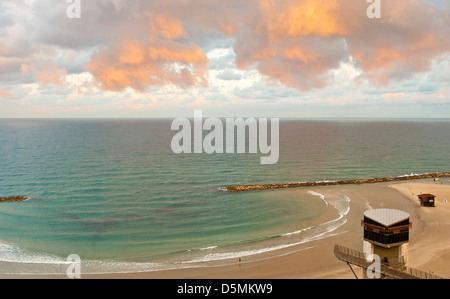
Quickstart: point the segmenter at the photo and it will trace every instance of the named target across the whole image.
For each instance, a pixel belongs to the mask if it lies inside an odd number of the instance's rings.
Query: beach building
[[[435,207],[435,200],[436,196],[432,194],[422,194],[418,195],[418,196],[420,203],[420,205],[426,207]]]
[[[407,212],[391,209],[374,209],[365,212],[362,224],[364,228],[363,247],[363,251],[366,256],[374,254],[380,256],[380,261],[395,266],[405,266],[408,264],[409,252],[409,231],[411,227],[410,216]]]
[[[363,246],[363,252],[359,251],[336,244],[334,248],[334,254],[340,260],[346,262],[356,278],[358,278],[357,273],[353,270],[352,265],[363,268],[363,278],[383,278],[406,279],[442,279],[442,277],[420,270],[408,267],[409,259],[409,231],[412,226],[410,220],[410,216],[407,212],[391,209],[374,209],[364,212],[364,218],[361,222],[364,231]]]

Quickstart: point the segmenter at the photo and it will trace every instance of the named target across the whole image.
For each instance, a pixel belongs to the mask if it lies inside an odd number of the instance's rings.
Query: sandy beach
[[[350,209],[347,215],[345,224],[325,237],[291,247],[236,259],[218,262],[198,263],[193,267],[181,269],[140,273],[113,274],[103,275],[82,275],[82,278],[99,278],[106,279],[110,278],[177,279],[355,279],[354,275],[346,264],[335,257],[333,251],[335,244],[342,245],[362,252],[362,238],[363,230],[361,226],[364,211],[369,209],[384,208],[400,209],[409,213],[412,226],[410,233],[410,259],[409,266],[424,271],[443,277],[450,277],[450,238],[448,232],[450,228],[450,203],[445,201],[450,200],[450,179],[445,178],[436,182],[432,179],[424,179],[405,182],[388,182],[372,184],[333,186],[299,189],[294,192],[314,191],[323,194],[325,198],[343,194],[350,198]],[[421,207],[417,195],[423,193],[432,193],[437,196],[436,201],[436,207]],[[362,277],[362,269],[354,268],[358,278]]]

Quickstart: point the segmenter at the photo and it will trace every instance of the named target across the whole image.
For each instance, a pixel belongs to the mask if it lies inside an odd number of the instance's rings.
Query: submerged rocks
[[[16,196],[12,197],[0,197],[0,202],[11,202],[24,201],[28,199],[28,197]]]
[[[433,178],[450,177],[450,172],[443,173],[435,173],[427,174],[411,175],[395,177],[374,178],[366,179],[345,180],[337,181],[330,181],[308,182],[291,183],[281,184],[271,184],[249,185],[239,185],[226,187],[221,189],[231,192],[236,192],[253,191],[274,189],[291,188],[309,187],[324,186],[336,185],[357,184],[380,183],[378,182],[400,181],[420,179]]]

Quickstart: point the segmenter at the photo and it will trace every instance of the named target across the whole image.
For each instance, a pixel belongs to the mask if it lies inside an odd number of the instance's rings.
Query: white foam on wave
[[[299,230],[282,234],[282,236],[289,236],[302,233],[309,230],[313,229],[318,226],[312,226],[304,228],[303,228]],[[323,202],[324,202],[326,207],[328,207],[328,203],[325,199],[325,197],[324,195],[314,191],[308,191],[308,193],[314,196],[316,196],[320,197]]]
[[[260,248],[248,250],[233,251],[227,252],[222,252],[209,254],[191,259],[188,261],[184,261],[180,264],[186,264],[206,262],[217,261],[221,260],[234,259],[249,256],[265,253],[286,248],[301,244],[304,242],[297,242],[295,243],[286,244],[280,245]]]
[[[328,203],[325,199],[325,196],[324,195],[314,191],[308,191],[308,193],[314,196],[317,196],[321,198],[324,203],[325,203],[326,207],[328,207]]]
[[[335,207],[338,212],[338,216],[336,218],[320,224],[301,229],[300,230],[283,234],[283,236],[289,236],[302,233],[310,230],[317,229],[321,229],[325,228],[326,229],[322,232],[307,238],[303,241],[307,242],[323,238],[328,236],[328,234],[336,230],[346,223],[347,219],[345,218],[348,214],[350,210],[350,203],[351,199],[347,195],[343,195],[342,200],[335,201],[331,201],[331,204]],[[325,195],[321,194],[314,191],[309,191],[308,193],[315,196],[319,196],[326,204],[328,208],[328,201],[325,200]]]
[[[20,263],[29,264],[68,264],[69,262],[60,257],[53,255],[36,252],[17,246],[16,245],[0,243],[0,262]]]
[[[311,226],[309,227],[308,227],[295,231],[282,234],[282,236],[289,236],[302,233],[304,232],[312,229],[316,227],[315,226]]]
[[[257,248],[257,249],[234,251],[213,253],[191,259],[190,261],[181,262],[181,264],[192,264],[204,262],[209,262],[223,260],[233,259],[260,254],[267,253],[273,251],[284,249],[303,244],[313,241],[333,236],[339,234],[330,234],[347,222],[347,220],[343,219],[342,223],[337,223],[337,224],[326,227],[324,231],[315,235],[306,238],[299,241],[290,243],[267,247]]]
[[[4,242],[0,244],[0,274],[21,275],[65,275],[69,265],[73,264],[73,261],[60,257],[54,255],[37,252]],[[81,268],[82,274],[102,274],[125,273],[152,272],[153,271],[179,268],[182,266],[159,263],[143,262],[125,262],[110,260],[100,261],[102,260],[83,260],[81,256]]]
[[[337,219],[331,220],[333,222],[341,219],[347,215],[349,215],[348,214],[350,210],[350,204],[351,200],[348,196],[344,194],[342,198],[342,200],[337,200],[331,201],[331,205],[333,205],[336,209],[337,210],[339,215]],[[314,191],[308,191],[309,194],[320,197],[325,203],[327,208],[329,206],[329,202],[326,200],[324,195]]]
[[[217,248],[219,246],[207,246],[209,247],[200,248],[200,251],[204,250],[208,250]]]
[[[416,173],[412,173],[410,174],[406,174],[398,176],[398,178],[411,177],[419,176],[422,175],[427,175],[430,173],[420,173],[422,174]]]
[[[341,217],[347,216],[350,210],[350,204],[351,200],[347,195],[343,195],[343,200],[335,201],[332,202],[332,204],[337,210]]]
[[[344,232],[332,234],[347,222],[346,216],[347,216],[350,210],[350,202],[351,200],[348,196],[344,195],[339,200],[330,202],[338,212],[337,218],[331,220],[317,225],[304,228],[296,231],[283,234],[282,237],[286,237],[296,235],[300,235],[305,232],[310,231],[317,230],[317,232],[298,241],[272,246],[246,250],[242,250],[230,252],[219,252],[203,255],[182,263],[184,264],[206,262],[240,258],[242,257],[260,254],[287,248],[299,245],[344,233]],[[309,194],[320,197],[324,202],[328,208],[328,203],[324,195],[314,191],[308,191]]]

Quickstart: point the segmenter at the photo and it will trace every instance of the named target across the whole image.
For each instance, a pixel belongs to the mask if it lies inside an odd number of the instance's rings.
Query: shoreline
[[[439,173],[421,174],[409,175],[394,177],[385,177],[377,178],[361,179],[330,181],[304,182],[295,183],[273,184],[265,184],[243,185],[237,185],[218,188],[221,190],[231,192],[243,192],[264,190],[293,188],[308,187],[330,186],[339,185],[369,184],[379,183],[384,182],[394,182],[403,181],[424,179],[431,178],[443,178],[450,177],[450,172],[437,172]]]
[[[335,244],[343,245],[356,250],[362,251],[362,228],[360,224],[364,211],[373,208],[390,208],[403,210],[409,213],[413,224],[410,240],[410,267],[435,274],[445,278],[450,278],[450,241],[448,234],[450,223],[446,219],[450,218],[450,203],[444,204],[445,199],[450,197],[450,180],[438,183],[430,178],[408,182],[391,181],[375,184],[324,186],[320,186],[313,189],[327,196],[344,192],[352,198],[351,208],[346,224],[335,233],[325,238],[252,257],[251,259],[243,258],[242,262],[230,261],[226,264],[219,265],[209,264],[201,264],[197,267],[140,273],[96,275],[86,275],[85,278],[158,279],[203,279],[207,278],[218,279],[355,279],[354,275],[346,264],[335,257],[333,251]],[[431,208],[421,208],[416,195],[424,191],[438,194],[437,203],[439,207]],[[358,277],[362,278],[362,271],[359,267],[354,269]],[[364,198],[367,202],[358,199]]]
[[[442,277],[450,278],[450,239],[447,234],[450,227],[450,204],[443,201],[450,198],[450,179],[442,180],[435,182],[431,177],[422,180],[406,181],[389,181],[376,184],[368,184],[316,186],[302,190],[292,190],[292,192],[301,192],[312,191],[322,194],[327,198],[343,194],[351,198],[350,209],[345,219],[345,224],[336,231],[326,237],[290,247],[245,257],[241,259],[236,258],[218,262],[204,262],[193,264],[185,268],[139,272],[100,274],[82,274],[80,278],[91,279],[246,279],[355,279],[354,275],[346,264],[334,256],[333,249],[336,244],[342,245],[362,252],[362,228],[360,223],[364,212],[369,209],[384,208],[400,209],[409,213],[413,224],[410,237],[410,267],[435,274]],[[433,208],[420,207],[417,195],[424,192],[437,194],[437,206]],[[62,275],[47,276],[17,275],[0,275],[0,278],[68,278]],[[362,277],[361,269],[355,269],[358,277]]]

